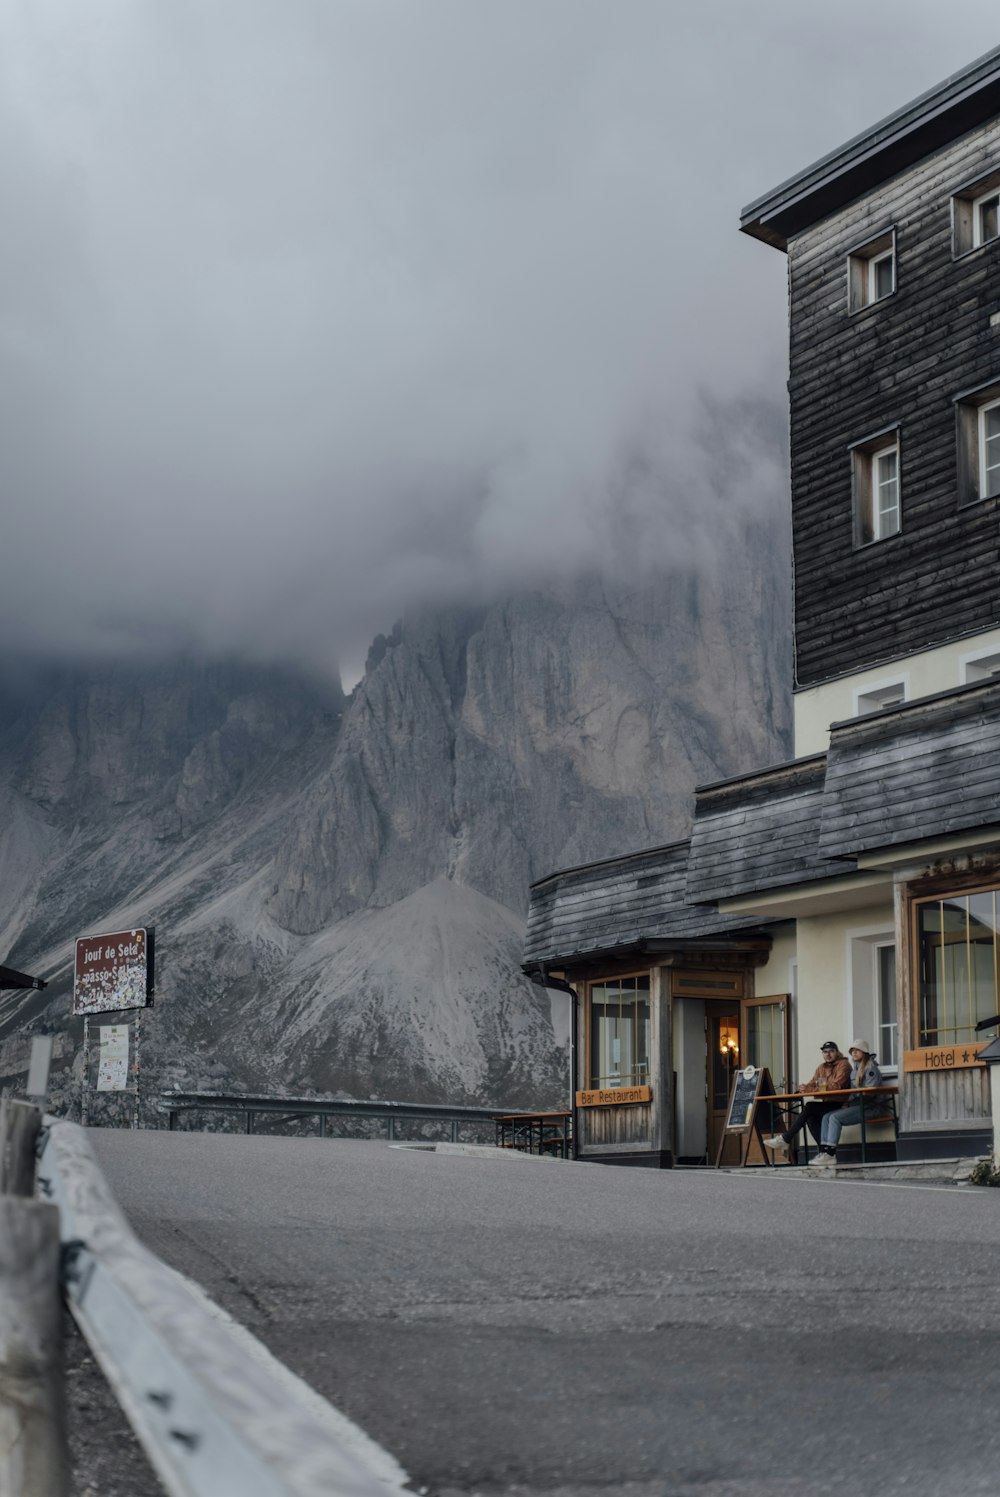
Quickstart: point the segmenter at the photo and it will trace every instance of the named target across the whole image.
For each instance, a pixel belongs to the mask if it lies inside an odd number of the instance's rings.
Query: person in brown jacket
[[[802,1085],[797,1089],[799,1093],[819,1099],[805,1104],[787,1131],[770,1136],[764,1140],[766,1147],[786,1153],[799,1131],[807,1127],[816,1144],[820,1145],[822,1121],[825,1115],[843,1105],[845,1099],[836,1097],[824,1102],[821,1093],[847,1089],[851,1083],[851,1062],[833,1041],[827,1041],[820,1047],[823,1058],[809,1082]]]

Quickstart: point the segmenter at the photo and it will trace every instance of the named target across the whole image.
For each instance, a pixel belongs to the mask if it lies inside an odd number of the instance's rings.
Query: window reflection
[[[1000,991],[998,987],[998,889],[987,889],[964,895],[953,895],[917,904],[920,991],[919,1004],[919,1044],[924,1045],[954,1045],[982,1039],[975,1024],[996,1014],[1000,1008]]]
[[[625,977],[589,985],[590,1087],[597,1089],[647,1084],[649,1071],[650,1027],[649,974],[643,976]]]

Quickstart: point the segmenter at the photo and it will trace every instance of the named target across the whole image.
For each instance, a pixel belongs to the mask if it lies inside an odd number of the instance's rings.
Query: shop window
[[[896,260],[894,230],[888,230],[849,254],[849,308],[852,313],[881,301],[892,295],[896,288]]]
[[[589,1086],[595,1090],[647,1084],[649,1079],[650,1027],[650,977],[646,974],[616,978],[590,984],[587,993],[587,1025],[589,1040]]]
[[[990,1036],[976,1031],[977,1023],[1000,1012],[1000,967],[1000,889],[994,887],[915,901],[915,913],[918,956],[918,992],[917,1043],[926,1046],[963,1044]]]

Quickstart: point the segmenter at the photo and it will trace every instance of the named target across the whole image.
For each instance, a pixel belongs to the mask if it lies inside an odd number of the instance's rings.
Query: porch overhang
[[[892,876],[880,871],[861,874],[848,874],[819,883],[812,882],[719,902],[720,911],[730,915],[755,916],[773,921],[788,920],[849,911],[854,908],[870,906],[873,898],[883,895],[891,901],[893,888]]]

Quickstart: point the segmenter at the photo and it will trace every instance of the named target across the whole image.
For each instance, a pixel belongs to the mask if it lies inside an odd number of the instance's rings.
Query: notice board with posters
[[[96,1090],[123,1092],[130,1090],[129,1067],[130,1026],[126,1024],[101,1025],[99,1029],[98,1062]]]
[[[73,1014],[83,1016],[145,1007],[151,1002],[153,978],[153,929],[148,927],[78,938],[76,943],[73,997]]]

